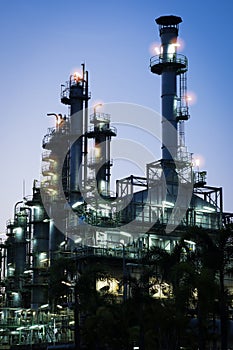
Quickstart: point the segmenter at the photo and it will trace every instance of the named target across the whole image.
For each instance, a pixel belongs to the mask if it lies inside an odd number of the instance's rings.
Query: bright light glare
[[[160,54],[161,53],[160,46],[161,46],[160,42],[152,42],[149,47],[149,52],[152,56],[156,54]]]
[[[177,42],[173,44],[177,47],[178,51],[182,51],[184,48],[185,44],[183,40],[184,39],[178,38],[177,37]]]
[[[63,120],[62,116],[63,115],[60,114],[56,115],[56,119],[57,125],[60,125]]]
[[[190,91],[191,92],[188,92],[186,96],[186,101],[190,104],[188,105],[192,105],[196,103],[197,97],[195,93]]]
[[[211,212],[215,212],[215,208],[208,206],[203,206],[203,209],[205,209]]]
[[[95,104],[93,108],[94,108],[95,111],[98,107],[102,107],[102,103],[98,103],[96,104]]]
[[[74,72],[73,76],[76,81],[79,81],[82,77],[82,75],[77,71],[75,72]]]
[[[73,210],[74,209],[83,204],[83,201],[78,201],[72,205]]]
[[[184,242],[192,245],[196,245],[197,244],[193,241],[188,240],[184,240]]]
[[[196,159],[195,162],[195,164],[198,168],[200,165],[200,159]]]
[[[95,159],[96,157],[98,159],[101,155],[101,150],[97,145],[94,150],[95,155]]]
[[[200,154],[194,154],[193,157],[193,166],[198,168],[201,167],[201,168],[205,165],[205,161],[204,157]]]
[[[103,109],[104,103],[102,100],[94,100],[92,105],[94,110],[96,107],[98,110],[98,107],[102,107]]]
[[[170,54],[174,54],[175,52],[175,44],[169,44],[167,48],[167,53]]]
[[[166,201],[162,201],[162,205],[165,207],[172,208],[170,207],[174,207],[174,203]]]
[[[65,281],[61,281],[61,283],[67,286],[71,287],[73,285],[70,283]]]
[[[159,47],[155,47],[154,50],[158,56],[160,53],[160,48]]]

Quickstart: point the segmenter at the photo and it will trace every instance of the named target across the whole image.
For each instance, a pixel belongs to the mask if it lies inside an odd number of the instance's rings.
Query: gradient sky
[[[1,197],[0,218],[0,230],[4,233],[6,220],[12,217],[14,204],[22,198],[24,180],[26,185],[26,195],[30,195],[33,179],[40,179],[41,141],[48,127],[54,123],[45,115],[50,112],[67,113],[66,107],[60,104],[60,85],[85,61],[90,77],[91,105],[100,100],[106,102],[127,102],[136,103],[160,111],[160,78],[150,73],[149,60],[152,55],[150,49],[152,42],[159,42],[158,28],[154,20],[161,15],[177,15],[182,17],[179,35],[184,44],[182,52],[189,58],[188,90],[196,95],[196,103],[190,107],[191,118],[186,124],[186,143],[190,152],[201,156],[201,169],[207,170],[208,185],[222,186],[224,195],[224,210],[233,212],[232,164],[233,126],[232,110],[233,96],[233,72],[232,65],[233,59],[232,28],[233,2],[229,0],[224,1],[224,5],[210,0],[190,2],[182,0],[140,0],[95,1],[67,0],[14,0],[8,1],[0,0],[0,67],[1,151],[0,193]]]

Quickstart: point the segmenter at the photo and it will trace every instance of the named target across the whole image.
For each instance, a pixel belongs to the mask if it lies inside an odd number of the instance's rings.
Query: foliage
[[[140,274],[131,274],[128,268],[127,280],[122,281],[122,285],[127,282],[128,290],[128,297],[126,301],[119,301],[119,297],[110,293],[107,289],[100,292],[96,290],[96,280],[111,279],[111,267],[105,268],[100,264],[88,265],[78,278],[77,287],[79,300],[80,326],[81,342],[90,350],[104,349],[109,350],[132,350],[133,346],[139,346],[141,350],[177,350],[181,348],[205,350],[210,347],[216,349],[221,342],[221,349],[226,350],[228,346],[228,335],[229,307],[232,301],[225,282],[225,277],[233,271],[232,261],[233,257],[233,230],[229,227],[213,232],[207,232],[200,228],[194,228],[185,233],[182,239],[173,248],[170,252],[158,247],[152,247],[136,265]],[[55,300],[63,291],[60,280],[65,278],[64,271],[69,275],[75,275],[76,266],[67,260],[61,260],[55,268],[56,276],[51,271],[52,291]],[[195,242],[195,249],[191,250],[188,241]],[[219,330],[217,320],[221,320],[221,326]],[[157,291],[161,289],[161,295]]]

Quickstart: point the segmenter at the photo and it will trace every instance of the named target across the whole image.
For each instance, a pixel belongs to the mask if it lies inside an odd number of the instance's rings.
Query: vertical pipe
[[[177,154],[177,127],[176,116],[174,112],[175,110],[176,86],[176,72],[172,71],[164,71],[162,74],[162,144],[163,142],[162,149],[162,158],[166,160],[172,160],[176,158]]]
[[[177,39],[178,32],[176,27],[166,27],[166,31],[160,31],[161,40],[162,56],[162,61],[164,65],[162,75],[162,118],[163,116],[162,125],[162,138],[163,142],[162,151],[162,158],[167,160],[171,160],[176,158],[177,152],[177,125],[175,107],[176,100],[177,94],[177,82],[176,78],[177,74],[177,67],[166,63],[174,60],[176,56],[176,47],[174,44],[176,43]]]
[[[26,238],[27,222],[27,215],[24,210],[16,214],[17,220],[17,224],[13,230],[15,239],[15,250],[14,254],[15,258],[15,275],[18,276],[23,273],[26,266],[27,246]]]
[[[110,167],[111,163],[110,154],[110,147],[111,137],[110,135],[107,139],[107,160],[106,158],[107,164],[107,180],[106,178],[107,183],[106,186],[107,194],[110,194]]]
[[[71,204],[75,203],[80,197],[80,185],[82,181],[82,171],[81,167],[82,165],[83,143],[82,137],[83,133],[83,81],[79,80],[73,80],[71,76],[70,81],[70,99],[71,103],[70,108],[71,117],[70,115],[71,125],[71,137],[74,141],[71,147],[70,154],[70,180]]]
[[[34,224],[33,247],[33,285],[31,297],[31,308],[37,308],[44,304],[48,303],[48,288],[45,282],[47,278],[46,273],[47,268],[49,260],[49,222],[45,222],[36,216],[34,218]]]
[[[6,245],[4,248],[4,252],[3,255],[4,253],[3,258],[3,279],[5,279],[6,275],[6,252],[7,254],[6,249]]]
[[[86,87],[85,92],[86,97],[85,102],[84,121],[84,187],[85,189],[87,178],[87,163],[88,145],[88,140],[87,136],[88,128],[88,85],[88,71],[86,71],[85,74]]]

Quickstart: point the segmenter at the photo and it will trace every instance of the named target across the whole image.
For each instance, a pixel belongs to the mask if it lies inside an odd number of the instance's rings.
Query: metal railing
[[[125,247],[124,252],[123,251],[122,247],[119,247],[120,243],[115,247],[97,247],[89,246],[81,247],[75,251],[75,258],[77,259],[82,258],[86,256],[90,256],[109,257],[113,257],[122,259],[124,253],[124,257],[130,259],[137,259],[142,257],[146,254],[146,250],[140,249],[137,247]]]
[[[105,165],[109,165],[112,166],[113,164],[113,159],[105,159],[102,157],[99,158],[95,157],[91,157],[93,158],[88,158],[88,166],[92,167],[95,166],[95,167],[101,164],[101,166]]]
[[[167,53],[169,54],[162,54],[153,56],[150,60],[150,66],[152,67],[159,64],[168,63],[173,63],[180,64],[183,66],[187,67],[188,63],[187,57],[185,55],[179,54],[171,54]]]
[[[91,114],[90,117],[90,122],[93,123],[100,122],[109,123],[110,121],[110,114],[106,113],[94,112],[96,113]]]
[[[45,164],[47,165],[42,166],[42,174],[46,173],[48,174],[52,174],[56,173],[56,170],[54,166],[50,164]]]
[[[104,125],[100,127],[96,127],[98,128],[92,126],[90,127],[89,128],[88,132],[89,132],[96,133],[94,132],[101,133],[101,132],[106,133],[111,132],[115,134],[117,133],[117,128],[113,126],[110,126]]]
[[[189,111],[188,106],[180,106],[182,107],[177,107],[176,112],[176,116],[182,120],[184,120],[181,118],[188,119],[189,119],[190,115],[189,116]]]

